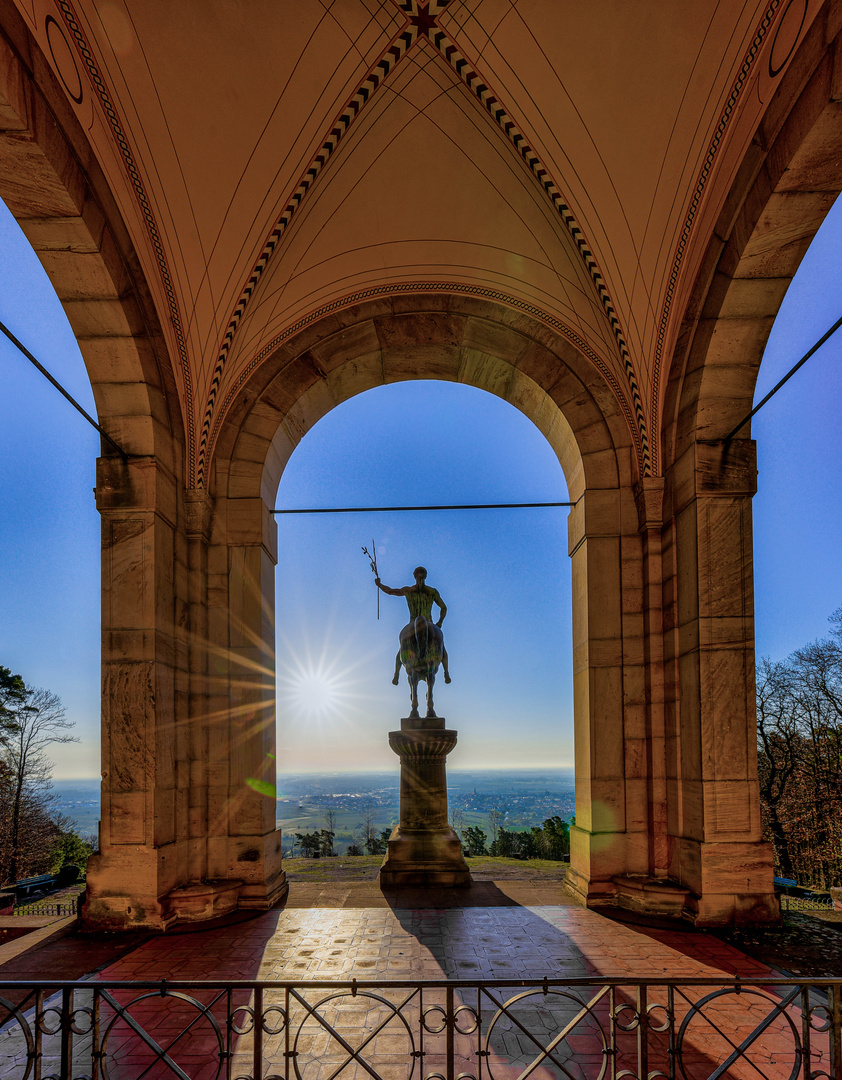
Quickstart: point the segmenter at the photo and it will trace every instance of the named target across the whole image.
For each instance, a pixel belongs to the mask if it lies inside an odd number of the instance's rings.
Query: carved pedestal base
[[[227,914],[236,909],[242,881],[225,879],[214,881],[205,881],[181,886],[171,891],[165,898],[165,903],[169,913],[175,916],[177,922],[201,921],[211,919]]]
[[[389,744],[401,761],[400,820],[388,843],[388,850],[380,872],[381,887],[387,889],[414,886],[468,886],[471,882],[470,873],[461,851],[461,842],[447,821],[446,755],[456,746],[457,736],[455,730],[445,730],[444,718],[403,718],[400,731],[389,732]]]

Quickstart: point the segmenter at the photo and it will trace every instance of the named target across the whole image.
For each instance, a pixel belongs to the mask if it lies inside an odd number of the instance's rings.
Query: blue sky
[[[459,732],[459,744],[448,760],[454,768],[566,765],[572,761],[570,566],[566,551],[566,509],[456,513],[326,515],[279,518],[278,611],[284,615],[278,638],[279,763],[285,770],[396,768],[384,734],[407,712],[408,690],[390,685],[399,628],[405,623],[405,601],[383,595],[379,623],[372,575],[360,547],[376,542],[382,580],[393,587],[411,583],[411,570],[421,561],[449,607],[444,627],[454,682],[436,686],[436,708]],[[99,437],[4,338],[0,350],[6,394],[0,429],[0,663],[60,695],[81,742],[63,748],[55,777],[95,776],[99,771],[99,521],[92,494]],[[428,382],[378,388],[333,410],[305,437],[288,464],[278,495],[279,507],[565,500],[566,486],[559,466],[544,438],[523,415],[495,397],[465,386]],[[842,458],[842,330],[755,419],[761,487],[754,502],[757,654],[779,658],[827,631],[827,617],[841,604]],[[0,203],[0,317],[92,414],[93,402],[81,357],[47,278],[10,216]],[[776,323],[760,373],[758,400],[842,312],[842,201],[810,249]],[[410,408],[414,433],[407,435]]]

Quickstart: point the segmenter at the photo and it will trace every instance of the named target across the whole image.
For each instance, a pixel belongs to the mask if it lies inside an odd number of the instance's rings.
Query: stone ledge
[[[235,879],[221,879],[190,883],[171,890],[163,900],[168,912],[174,914],[179,922],[201,921],[227,914],[237,908],[239,895],[243,882]]]
[[[612,882],[617,886],[616,903],[618,907],[644,914],[672,916],[677,919],[682,918],[690,890],[668,879],[655,878],[644,875],[625,875],[612,877]]]
[[[30,933],[0,946],[0,969],[4,965],[30,950],[34,949],[65,936],[76,927],[78,920],[76,914],[57,919],[49,916],[4,916],[5,924],[11,926],[34,925],[38,927]]]
[[[238,910],[245,911],[249,910],[258,911],[269,910],[279,905],[281,900],[287,895],[289,888],[285,872],[283,870],[265,895],[257,896],[247,894],[240,896],[237,906]]]

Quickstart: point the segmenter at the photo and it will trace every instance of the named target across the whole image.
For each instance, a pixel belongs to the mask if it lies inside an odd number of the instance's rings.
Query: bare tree
[[[373,803],[367,803],[362,806],[363,820],[357,827],[367,854],[371,855],[384,854],[386,847],[385,843],[375,823],[377,809]]]
[[[786,665],[763,659],[758,667],[757,690],[758,767],[761,797],[782,877],[793,877],[793,868],[783,814],[801,755],[801,740],[792,688],[792,673]]]
[[[780,663],[761,662],[758,669],[757,695],[758,767],[761,799],[767,834],[774,843],[777,864],[782,874],[819,887],[842,882],[842,826],[837,809],[842,798],[842,608],[830,618],[834,626],[829,637],[805,646]]]
[[[497,808],[493,808],[488,810],[486,815],[491,835],[492,842],[496,841],[505,818],[504,812]]]
[[[15,882],[24,868],[31,868],[41,848],[51,846],[68,823],[51,812],[50,786],[53,763],[47,756],[48,746],[79,741],[66,733],[73,725],[66,717],[65,710],[58,696],[47,690],[26,687],[23,696],[11,709],[16,730],[7,737],[0,751],[0,760],[5,767],[6,777],[3,794],[4,812],[8,825],[2,870],[4,879]]]

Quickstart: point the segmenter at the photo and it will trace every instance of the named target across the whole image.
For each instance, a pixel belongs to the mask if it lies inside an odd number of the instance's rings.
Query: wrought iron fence
[[[47,903],[35,902],[15,906],[14,915],[68,916],[77,914],[77,907],[75,903],[71,902],[65,902]]]
[[[92,1078],[96,1080],[217,1080],[357,1080],[491,1080],[568,1078],[572,1080],[712,1080],[722,1077],[810,1080],[842,1077],[842,979],[811,981],[768,979],[756,984],[733,979],[641,980],[613,978],[525,981],[379,982],[126,982],[0,983],[0,1076],[25,1080]]]
[[[813,896],[809,897],[781,895],[780,900],[782,910],[786,911],[790,910],[795,911],[832,911],[834,906],[831,896]]]

